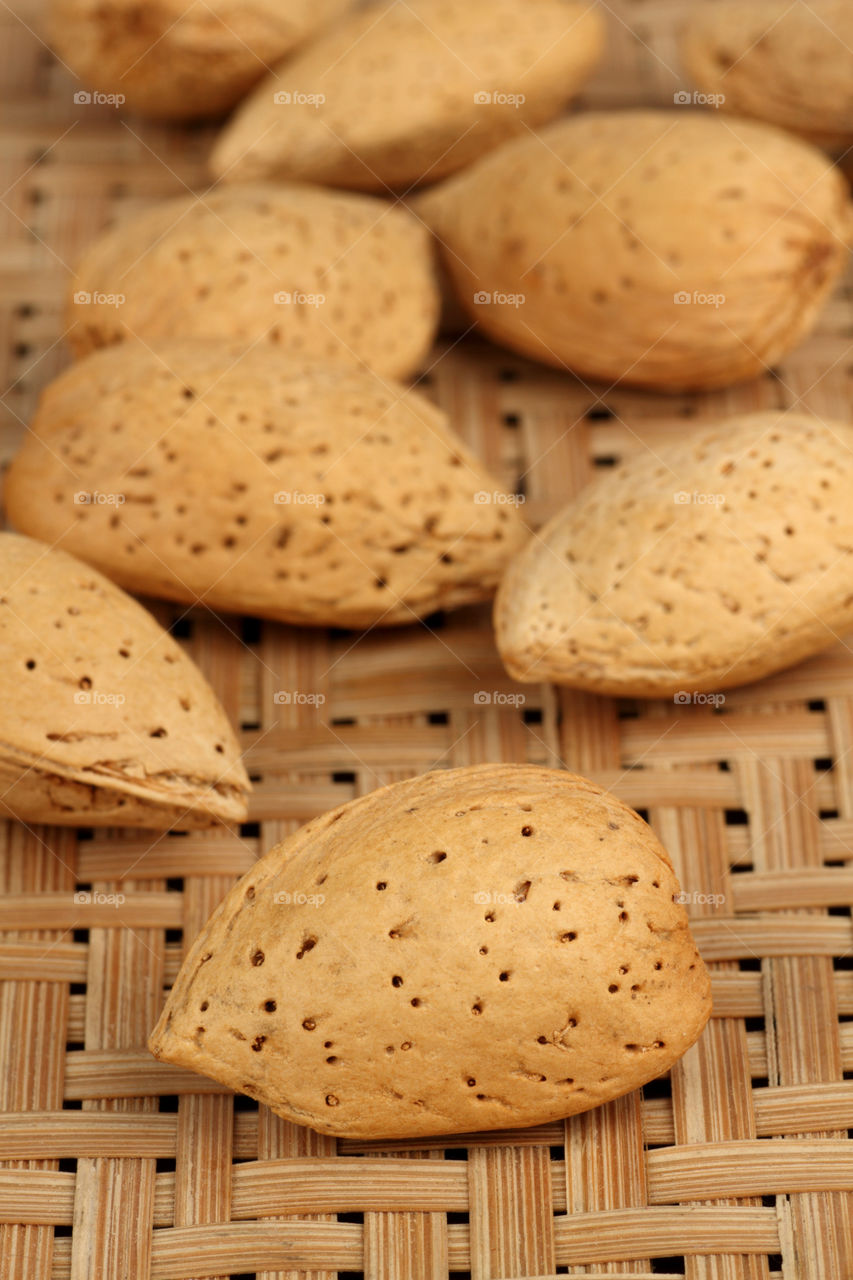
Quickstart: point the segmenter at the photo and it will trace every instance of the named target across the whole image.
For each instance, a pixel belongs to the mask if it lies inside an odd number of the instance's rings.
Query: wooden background
[[[852,1280],[853,1080],[853,657],[846,643],[788,673],[728,694],[723,708],[625,703],[508,682],[494,650],[486,608],[389,634],[324,633],[152,605],[208,675],[240,732],[255,787],[250,824],[228,834],[153,837],[133,831],[76,832],[2,824],[0,846],[0,1275],[5,1280],[183,1280],[211,1276],[288,1280],[415,1277],[682,1276],[706,1280]],[[688,891],[725,900],[691,905],[697,939],[714,975],[715,1017],[701,1041],[667,1078],[600,1110],[536,1130],[406,1144],[337,1143],[286,1123],[204,1079],[152,1062],[143,1045],[183,950],[231,883],[263,850],[318,812],[389,781],[431,768],[505,759],[567,767],[588,775],[646,813],[673,855]],[[100,228],[150,202],[203,184],[210,130],[169,129],[73,102],[74,83],[37,38],[38,5],[0,6],[0,288],[0,449],[10,457],[43,386],[68,362],[61,302],[70,264]],[[849,282],[835,293],[811,339],[759,382],[711,395],[664,397],[585,385],[470,340],[437,350],[424,384],[495,473],[527,495],[529,515],[541,519],[592,475],[648,441],[678,437],[697,420],[740,409],[788,406],[850,417],[852,308]],[[587,104],[669,103],[680,82],[675,47],[679,0],[611,0],[609,60],[584,98]],[[273,693],[292,688],[324,695],[323,705],[277,705]],[[75,904],[79,888],[125,895],[122,907]],[[477,690],[524,693],[521,707],[475,703]]]

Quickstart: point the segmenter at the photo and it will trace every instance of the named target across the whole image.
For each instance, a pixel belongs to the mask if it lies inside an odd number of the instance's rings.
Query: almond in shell
[[[156,1057],[206,1074],[265,1103],[281,1116],[331,1135],[389,1139],[539,1124],[589,1109],[661,1075],[696,1040],[710,1013],[709,978],[692,939],[669,856],[637,814],[590,782],[562,771],[503,764],[436,772],[381,789],[317,819],[268,853],[229,893],[191,948],[148,1045]]]
[[[764,373],[807,334],[847,260],[851,205],[846,183],[821,152],[769,126],[682,109],[602,112],[577,115],[499,149],[450,182],[418,197],[415,208],[434,226],[462,305],[488,335],[519,352],[588,377],[668,390],[723,386]]]
[[[147,611],[90,566],[44,544],[16,534],[1,533],[0,538],[0,714],[2,721],[0,814],[25,821],[85,826],[117,825],[183,829],[244,820],[249,784],[237,743],[224,711],[200,671]]]

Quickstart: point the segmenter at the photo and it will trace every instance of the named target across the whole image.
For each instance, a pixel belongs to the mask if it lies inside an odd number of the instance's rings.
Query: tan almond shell
[[[847,0],[749,0],[719,0],[714,4],[693,5],[681,41],[682,58],[689,74],[705,95],[721,96],[720,108],[728,113],[756,118],[783,127],[831,150],[847,149],[853,142],[853,10]]]
[[[357,626],[406,624],[436,610],[491,598],[509,559],[525,542],[526,530],[511,499],[449,427],[446,416],[419,394],[363,371],[323,366],[284,357],[265,344],[244,353],[219,343],[174,343],[156,350],[132,341],[98,352],[64,372],[44,393],[36,417],[6,480],[8,518],[18,529],[65,547],[128,588],[153,595],[297,623]]]
[[[14,533],[0,533],[0,719],[0,814],[30,822],[81,825],[124,825],[184,829],[244,820],[249,784],[236,740],[224,712],[200,671],[146,610],[91,567],[65,553]]]
[[[684,442],[641,451],[590,485],[542,529],[510,564],[494,606],[497,643],[507,670],[520,681],[550,681],[618,696],[674,696],[678,702],[691,701],[693,693],[734,687],[776,672],[832,644],[853,625],[853,427],[792,412],[743,415],[692,432]]]
[[[462,305],[492,338],[538,360],[594,378],[666,390],[723,386],[761,374],[807,334],[847,259],[852,212],[846,183],[823,154],[769,126],[683,109],[580,114],[542,130],[542,135],[507,144],[444,186],[419,196],[413,206],[435,229]]]
[[[157,1057],[207,1075],[264,1103],[286,1118],[338,1136],[389,1139],[540,1124],[591,1108],[661,1075],[696,1040],[711,1011],[709,977],[694,945],[669,856],[639,816],[590,781],[558,770],[501,764],[437,772],[380,789],[309,824],[271,851],[236,885],[210,919],[186,958],[148,1046]]]
[[[128,109],[156,119],[179,120],[220,116],[238,102],[278,59],[286,57],[324,24],[341,15],[351,0],[215,0],[189,5],[183,0],[147,0],[144,5],[131,0],[50,0],[45,24],[47,37],[58,56],[85,84],[104,94],[119,94]]]
[[[337,22],[261,82],[224,129],[210,158],[213,174],[228,181],[254,181],[260,178],[291,178],[368,191],[405,188],[447,177],[508,138],[523,134],[558,115],[591,73],[602,52],[605,26],[599,9],[583,0],[574,4],[561,0],[413,0],[390,6],[383,0]]]
[[[406,377],[419,369],[429,349],[438,323],[439,300],[429,234],[409,212],[373,197],[300,186],[258,185],[232,188],[161,203],[116,225],[91,245],[79,265],[69,292],[69,342],[77,356],[134,335],[148,340],[178,338],[225,339],[248,345],[263,341],[277,351],[357,367],[365,365],[385,377]]]

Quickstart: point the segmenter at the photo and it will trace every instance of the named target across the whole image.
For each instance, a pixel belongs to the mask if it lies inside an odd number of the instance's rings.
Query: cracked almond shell
[[[429,350],[438,323],[439,297],[429,233],[409,212],[374,197],[299,186],[257,185],[231,188],[164,202],[120,222],[91,245],[81,260],[69,292],[69,343],[77,356],[135,335],[147,341],[184,338],[232,340],[246,347],[261,342],[282,353],[355,367],[365,365],[385,377],[405,377],[417,371]]]
[[[797,414],[762,413],[742,416],[692,432],[688,440],[638,451],[605,477],[597,478],[543,528],[509,566],[495,604],[496,641],[507,670],[517,681],[550,681],[617,696],[675,696],[678,703],[690,701],[692,693],[737,686],[781,670],[829,646],[853,627],[853,516],[849,496],[853,480],[853,427]]]
[[[201,672],[147,611],[94,569],[65,553],[17,534],[1,533],[0,542],[0,657],[2,740],[0,751],[0,814],[25,821],[85,826],[116,825],[183,829],[244,820],[249,786],[237,743],[224,712]]]
[[[224,129],[211,158],[212,173],[228,181],[286,178],[365,190],[398,189],[437,180],[459,170],[506,139],[525,133],[558,115],[591,73],[602,51],[605,24],[595,5],[555,0],[416,0],[390,5],[381,0],[340,20],[262,81]]]
[[[713,4],[693,5],[682,39],[681,52],[688,73],[706,95],[722,95],[721,109],[728,113],[760,119],[789,130],[831,150],[847,149],[853,141],[853,11],[847,0],[752,0],[746,5],[737,0],[720,0]]]
[[[322,26],[343,12],[348,0],[207,0],[202,4],[186,4],[185,0],[150,0],[142,5],[133,0],[50,0],[45,26],[51,46],[62,60],[82,81],[103,93],[123,95],[128,109],[156,119],[185,120],[221,115],[242,98],[276,60],[285,57]]]
[[[486,765],[430,774],[381,789],[315,820],[269,852],[230,892],[191,947],[148,1045],[156,1057],[208,1075],[263,1102],[284,1118],[339,1136],[389,1139],[540,1124],[591,1108],[661,1075],[696,1040],[710,1013],[709,979],[692,939],[669,856],[639,815],[592,783],[568,773],[529,766]]]
[[[852,211],[846,182],[820,151],[766,125],[685,110],[600,112],[577,115],[544,129],[540,135],[507,144],[443,186],[419,196],[412,206],[435,228],[447,268],[463,306],[492,338],[522,353],[591,378],[668,390],[724,386],[764,373],[810,331],[819,310],[847,261]]]
[[[131,590],[295,623],[358,626],[407,624],[436,610],[492,598],[507,562],[525,541],[525,527],[509,497],[449,427],[446,416],[421,395],[362,371],[313,365],[258,345],[247,353],[216,343],[176,343],[154,349],[130,341],[93,355],[66,370],[47,390],[5,484],[8,517],[21,530],[65,547]],[[79,494],[114,495],[114,501],[79,502]]]

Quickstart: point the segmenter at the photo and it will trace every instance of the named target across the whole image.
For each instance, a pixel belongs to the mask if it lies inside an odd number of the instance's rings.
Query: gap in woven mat
[[[447,725],[449,722],[449,713],[445,711],[429,712],[428,715],[428,723],[432,725]]]
[[[260,619],[253,617],[243,617],[241,620],[241,639],[245,646],[256,646],[261,643],[263,636],[263,624]]]
[[[443,1155],[444,1159],[467,1161],[468,1157],[468,1152],[467,1148],[461,1147],[459,1148],[452,1148],[444,1150]]]
[[[749,1016],[744,1019],[745,1031],[753,1031],[765,1032],[766,1025],[764,1016]]]
[[[242,838],[259,838],[261,834],[260,822],[245,822],[240,824],[239,833]]]
[[[826,909],[829,916],[844,917],[850,918],[851,914],[851,907],[844,905],[834,905],[836,906],[831,906]]]
[[[686,1274],[685,1262],[683,1257],[669,1257],[653,1259],[651,1266],[652,1273],[656,1274],[660,1273],[667,1274]]]
[[[826,704],[824,700],[820,699],[814,699],[808,701],[806,705],[808,710],[814,712],[823,712],[826,708]]]
[[[761,959],[758,957],[742,957],[738,959],[739,971],[754,972],[761,972]]]
[[[599,401],[587,409],[585,416],[589,421],[608,421],[614,419],[615,413],[604,402]],[[600,459],[595,460],[595,465],[615,465],[615,458],[608,461]]]
[[[171,927],[165,929],[165,942],[167,945],[174,944],[174,945],[181,944],[183,940],[183,929]]]
[[[257,1100],[253,1099],[242,1093],[235,1093],[232,1100],[233,1104],[233,1110],[236,1118],[236,1113],[252,1113],[257,1114],[259,1111],[259,1105]],[[234,1162],[238,1163],[238,1158],[234,1156]]]
[[[186,616],[179,616],[170,623],[168,629],[169,633],[173,638],[180,639],[191,639],[194,625],[194,619]]]
[[[524,708],[522,715],[524,725],[537,725],[542,723],[543,717],[543,713],[541,708]]]
[[[833,957],[833,968],[836,970],[850,970],[853,966],[853,957],[849,954]]]
[[[521,424],[521,416],[517,413],[512,412],[503,414],[501,420],[503,425],[510,429],[517,429]]]
[[[180,1099],[178,1095],[161,1095],[159,1098],[159,1113],[177,1113]]]
[[[826,821],[836,819],[839,817],[839,811],[836,809],[825,809],[823,810],[819,810],[818,816],[821,821]],[[839,865],[845,865],[842,861]]]
[[[816,772],[831,772],[834,768],[834,760],[830,757],[814,758],[813,765]]]
[[[176,1172],[176,1162],[175,1158],[158,1157],[155,1161],[155,1171],[157,1174],[164,1173],[172,1173]]]
[[[729,826],[748,825],[749,819],[746,811],[740,808],[724,809],[724,819],[725,825]]]
[[[349,771],[334,771],[331,775],[331,779],[333,783],[348,784],[353,784],[357,781],[355,772]]]
[[[184,889],[184,881],[183,877],[171,877],[166,880],[166,888],[167,892],[182,893]]]

